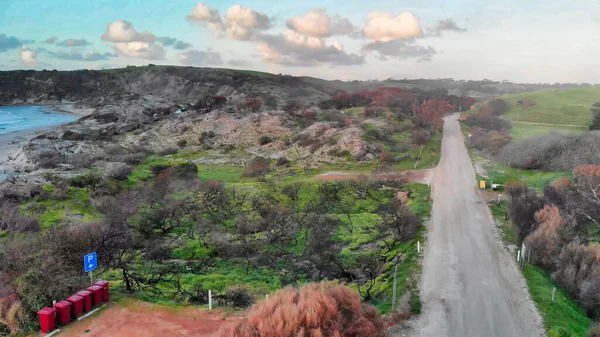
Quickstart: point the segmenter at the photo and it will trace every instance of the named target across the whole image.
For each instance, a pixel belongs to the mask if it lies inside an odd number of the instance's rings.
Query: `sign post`
[[[92,252],[92,253],[85,255],[83,260],[84,264],[84,271],[89,274],[91,285],[93,285],[93,270],[97,269],[97,256],[96,252]]]

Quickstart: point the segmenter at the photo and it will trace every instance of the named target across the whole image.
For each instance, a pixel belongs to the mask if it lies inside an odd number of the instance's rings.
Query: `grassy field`
[[[510,132],[511,137],[515,140],[520,140],[532,136],[539,136],[547,134],[552,132],[556,132],[564,134],[581,134],[588,130],[587,128],[583,127],[559,126],[543,125],[539,125],[519,123],[513,123],[512,128]]]
[[[522,93],[513,95],[509,95],[500,97],[510,103],[511,108],[505,116],[513,120],[557,124],[580,125],[589,125],[592,120],[592,115],[590,109],[593,103],[600,101],[600,87],[587,87],[581,88],[562,90],[543,91],[531,93]],[[516,102],[525,99],[529,99],[535,104],[531,107],[515,106]]]

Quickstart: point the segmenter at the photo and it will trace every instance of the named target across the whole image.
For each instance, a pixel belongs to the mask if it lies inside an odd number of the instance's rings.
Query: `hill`
[[[581,125],[586,126],[590,124],[592,119],[592,115],[590,109],[593,103],[600,101],[600,87],[596,86],[589,87],[561,90],[550,90],[531,93],[525,93],[503,96],[499,97],[510,103],[510,109],[505,116],[515,121],[571,125]]]

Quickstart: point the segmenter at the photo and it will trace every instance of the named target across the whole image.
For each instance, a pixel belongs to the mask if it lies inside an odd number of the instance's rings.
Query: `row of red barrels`
[[[100,305],[104,302],[108,302],[110,297],[109,292],[109,282],[105,281],[98,281],[88,288],[75,294],[64,300],[55,303],[53,308],[49,307],[41,309],[38,313],[42,333],[47,333],[54,330],[59,325],[65,325],[81,316],[85,313],[89,312],[92,308]]]

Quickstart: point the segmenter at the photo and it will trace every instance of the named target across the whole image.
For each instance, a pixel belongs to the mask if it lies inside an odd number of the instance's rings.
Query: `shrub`
[[[385,163],[390,163],[392,160],[392,156],[390,153],[383,151],[380,154],[379,158],[380,162]]]
[[[35,231],[39,230],[39,225],[36,219],[30,216],[19,213],[19,208],[17,204],[5,201],[4,201],[0,209],[0,231],[15,232],[26,232]]]
[[[83,188],[89,187],[90,189],[94,190],[98,187],[103,183],[103,179],[101,175],[95,170],[89,170],[84,175],[76,176],[70,179],[70,185],[74,187]]]
[[[194,179],[198,177],[198,169],[197,165],[192,162],[185,162],[187,163],[180,164],[176,166],[175,165],[175,170],[174,172],[176,177],[183,179]]]
[[[504,119],[493,115],[485,114],[477,114],[468,116],[464,123],[472,127],[478,127],[487,131],[495,130],[496,131],[504,131],[512,129],[512,124],[510,120]]]
[[[182,139],[178,141],[177,142],[177,146],[180,148],[184,148],[187,144],[187,140],[183,139]]]
[[[131,165],[138,165],[144,162],[146,158],[146,154],[142,152],[137,152],[139,153],[124,154],[126,155],[117,156],[116,159],[121,162],[124,162]]]
[[[491,100],[487,103],[487,105],[489,112],[497,116],[502,115],[508,111],[509,107],[508,103],[504,100],[500,98],[496,98]]]
[[[252,337],[261,336],[265,337],[288,336],[308,337],[315,336],[358,336],[381,337],[386,336],[385,325],[376,309],[369,305],[362,303],[358,294],[347,286],[324,283],[316,284],[306,284],[301,289],[287,288],[279,291],[266,302],[254,305],[245,319],[226,325],[218,332],[217,336],[226,337]]]
[[[259,156],[252,159],[246,166],[245,170],[244,175],[250,177],[257,177],[266,175],[270,169],[268,160]]]
[[[260,145],[265,145],[272,142],[273,139],[270,137],[265,135],[260,137],[259,142]]]
[[[248,289],[243,287],[235,287],[227,289],[226,293],[222,297],[223,302],[227,306],[239,308],[246,308],[254,303],[254,299],[249,293]]]
[[[533,260],[535,264],[547,269],[552,270],[559,255],[562,247],[562,242],[569,239],[566,236],[566,227],[559,210],[556,206],[545,205],[544,208],[536,212],[534,216],[537,225],[537,229],[525,239],[527,247],[531,249],[533,253]]]
[[[159,155],[163,156],[170,155],[178,153],[178,149],[174,147],[166,147],[168,148],[164,148],[159,151]]]
[[[40,153],[39,153],[36,159],[37,162],[40,167],[45,169],[49,169],[56,168],[61,161],[62,157],[60,153],[57,151],[44,151]]]
[[[246,99],[244,103],[244,107],[252,111],[253,112],[257,112],[260,108],[262,106],[262,102],[260,99],[256,98],[249,98],[251,99]]]
[[[430,134],[428,131],[424,130],[414,130],[412,134],[412,143],[418,145],[422,145],[426,144],[429,140],[430,138]]]
[[[284,156],[280,157],[279,157],[276,163],[277,166],[284,166],[290,163],[290,160],[286,157],[282,157]]]
[[[109,163],[107,168],[106,171],[107,176],[110,178],[118,180],[125,180],[132,172],[132,168],[126,164],[124,163]]]
[[[151,171],[153,176],[157,176],[170,167],[170,165],[164,164],[158,164],[151,167]]]
[[[510,210],[511,218],[516,229],[517,235],[517,244],[521,244],[525,238],[537,229],[537,223],[534,215],[545,206],[545,201],[543,197],[538,196],[535,190],[530,190],[526,183],[520,184],[516,184],[508,183],[506,189],[510,197]]]
[[[532,169],[542,169],[548,171],[571,171],[580,165],[589,164],[600,165],[600,157],[597,150],[600,146],[600,132],[594,131],[579,135],[567,135],[555,133],[534,137],[529,137],[525,139],[513,142],[504,147],[497,157],[503,164],[517,168]]]

